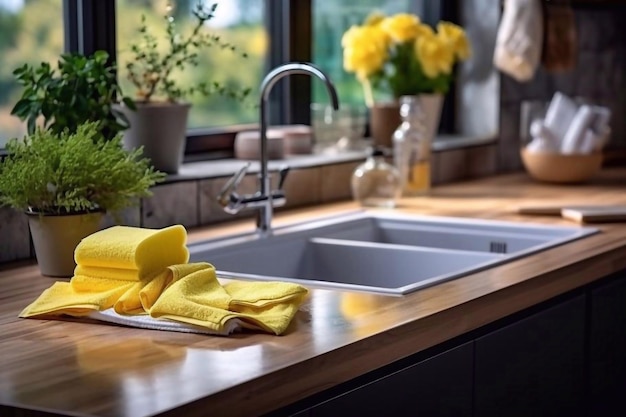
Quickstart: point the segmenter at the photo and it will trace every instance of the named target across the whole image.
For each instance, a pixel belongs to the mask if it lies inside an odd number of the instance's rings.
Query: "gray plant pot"
[[[98,212],[94,213],[88,213],[65,215],[40,215],[36,213],[28,213],[29,225],[37,260],[42,275],[54,277],[72,277],[75,268],[74,251],[81,240],[100,229],[103,213]]]
[[[126,149],[131,150],[143,146],[143,154],[150,159],[157,170],[168,173],[177,173],[182,162],[185,147],[187,119],[190,107],[189,103],[154,102],[144,103],[136,103],[137,109],[134,111],[123,105],[116,106],[127,118],[131,127],[124,132],[123,142]]]

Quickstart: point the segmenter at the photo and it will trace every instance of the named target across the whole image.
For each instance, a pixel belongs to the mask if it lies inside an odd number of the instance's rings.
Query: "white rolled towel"
[[[531,123],[530,130],[532,141],[527,145],[526,149],[532,152],[541,152],[554,153],[559,151],[559,147],[558,142],[553,132],[546,126],[542,120],[535,120]]]
[[[540,0],[505,0],[503,13],[498,30],[493,62],[498,69],[521,82],[532,79],[540,60],[543,38],[543,19],[542,8]]]
[[[561,152],[565,154],[581,153],[581,146],[585,139],[586,132],[591,126],[591,124],[595,115],[591,106],[587,105],[582,105],[578,110],[574,118],[569,125],[561,143]]]

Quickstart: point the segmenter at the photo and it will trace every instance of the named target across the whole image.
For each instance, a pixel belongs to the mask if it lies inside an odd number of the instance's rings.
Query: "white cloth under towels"
[[[214,331],[207,328],[170,320],[153,318],[148,315],[121,315],[117,313],[111,308],[106,310],[90,312],[86,317],[100,321],[121,325],[145,329],[205,334],[226,336],[242,329],[241,322],[239,319],[232,319],[228,321],[223,332]]]

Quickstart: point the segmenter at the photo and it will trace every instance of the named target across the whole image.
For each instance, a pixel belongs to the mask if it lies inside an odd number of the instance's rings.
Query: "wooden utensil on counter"
[[[598,205],[581,205],[579,206],[523,206],[518,208],[517,211],[520,214],[535,215],[552,215],[561,216],[566,219],[582,223],[619,222],[626,221],[626,206],[614,205],[608,205],[604,206]]]

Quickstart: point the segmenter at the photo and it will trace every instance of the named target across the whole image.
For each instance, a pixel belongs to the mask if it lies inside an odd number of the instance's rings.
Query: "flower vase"
[[[374,145],[388,148],[392,148],[392,141],[393,133],[401,123],[399,108],[400,108],[399,101],[394,101],[374,103],[370,108],[370,136],[372,137]],[[444,96],[441,94],[417,94],[424,117],[425,133],[426,137],[431,143],[437,132],[440,120]]]
[[[423,119],[424,123],[426,137],[431,143],[436,136],[440,121],[444,96],[441,94],[419,94],[420,105],[424,115]]]
[[[373,145],[381,147],[390,148],[392,147],[392,139],[393,133],[397,128],[401,122],[399,110],[399,103],[396,99],[395,101],[383,102],[375,102],[369,109],[370,135],[373,140]]]

